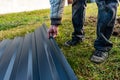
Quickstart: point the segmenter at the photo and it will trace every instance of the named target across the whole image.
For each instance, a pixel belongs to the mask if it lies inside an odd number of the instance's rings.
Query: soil
[[[115,36],[119,36],[120,38],[120,17],[116,19],[115,28],[114,26],[113,34],[111,35]]]
[[[113,30],[113,34],[111,35],[115,36],[120,37],[120,17],[117,17],[114,29]],[[92,26],[96,26],[97,20],[97,18],[93,16],[89,16],[91,17],[87,18],[87,20],[86,20],[84,25],[86,26],[91,24]]]

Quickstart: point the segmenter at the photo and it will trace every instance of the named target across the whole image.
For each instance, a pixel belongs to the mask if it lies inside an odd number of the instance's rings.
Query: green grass
[[[95,4],[88,4],[86,12],[86,20],[84,28],[86,34],[84,35],[86,36],[84,42],[83,42],[78,45],[74,47],[65,47],[64,44],[65,41],[71,39],[71,32],[73,32],[72,24],[71,19],[71,5],[65,8],[63,16],[62,24],[59,28],[59,33],[56,39],[57,42],[63,52],[69,63],[73,69],[79,80],[120,80],[120,37],[116,37],[112,36],[111,39],[111,40],[114,44],[113,48],[110,52],[110,54],[108,60],[101,64],[95,64],[91,62],[90,61],[89,59],[91,55],[94,50],[93,46],[95,38],[96,38],[96,24],[97,8]],[[32,32],[44,22],[48,25],[46,26],[50,26],[49,14],[49,10],[37,10],[39,11],[26,12],[20,13],[16,13],[10,14],[0,15],[0,40],[2,40],[8,38],[13,38],[16,36],[23,36],[28,33]],[[119,6],[118,12],[118,16],[120,16],[120,8]]]
[[[31,25],[37,23],[35,22],[39,22],[43,23],[45,21],[43,20],[48,20],[49,14],[48,16],[49,12],[48,10],[42,10],[40,11],[36,11],[28,12],[18,13],[20,14],[16,13],[3,15],[0,15],[0,30],[4,30],[12,28],[19,26],[26,25]]]

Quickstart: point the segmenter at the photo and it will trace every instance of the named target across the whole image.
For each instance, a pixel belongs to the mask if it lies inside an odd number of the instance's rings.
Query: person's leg
[[[98,11],[98,15],[97,30],[97,39],[95,41],[94,46],[96,50],[91,58],[91,61],[97,62],[100,63],[98,62],[102,62],[108,57],[108,53],[111,49],[113,44],[109,41],[109,39],[112,33],[115,22],[116,17],[117,7],[118,3],[116,2],[111,1],[109,0],[109,2],[106,0],[103,1],[99,0],[95,0],[97,1]]]
[[[72,9],[72,20],[74,31],[72,34],[72,40],[67,41],[65,44],[65,45],[70,46],[76,45],[78,43],[83,40],[84,36],[83,26],[85,18],[85,12],[86,4],[86,0],[73,0]]]
[[[106,38],[109,40],[113,31],[113,30],[115,23],[116,18],[117,8],[118,5],[117,0],[114,2],[111,1],[113,0],[109,0],[106,2],[108,6],[107,9],[108,7],[108,13],[112,15],[112,17],[111,15],[112,19],[109,19],[112,21],[107,20],[109,21],[108,25],[106,25],[105,34]],[[110,8],[112,9],[109,9]]]

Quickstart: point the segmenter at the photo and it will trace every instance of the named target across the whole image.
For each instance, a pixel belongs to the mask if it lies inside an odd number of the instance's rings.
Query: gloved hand
[[[48,38],[50,38],[50,36],[53,36],[54,39],[57,35],[58,33],[58,25],[51,25],[49,29],[48,30]]]

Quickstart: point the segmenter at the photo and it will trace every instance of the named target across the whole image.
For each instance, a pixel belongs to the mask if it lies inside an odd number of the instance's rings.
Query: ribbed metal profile
[[[43,25],[32,33],[28,34],[24,37],[16,37],[15,39],[11,40],[7,39],[0,42],[0,80],[77,80],[77,78],[74,73],[72,69],[68,63],[62,52],[59,48],[57,44],[53,38],[49,39],[47,37],[47,31],[46,26],[44,23]]]

